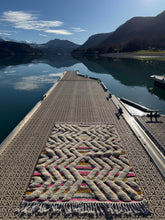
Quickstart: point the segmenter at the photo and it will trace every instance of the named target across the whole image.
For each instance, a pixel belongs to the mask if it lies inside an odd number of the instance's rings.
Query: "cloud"
[[[58,27],[64,24],[60,21],[48,21],[40,20],[39,21],[38,16],[34,15],[33,14],[22,11],[5,11],[2,16],[1,21],[5,21],[10,23],[14,26],[12,27],[28,30],[33,30],[44,31],[49,28],[53,28]]]
[[[13,70],[14,71],[4,71],[4,74],[11,75],[9,74],[13,75],[13,73],[17,72]]]
[[[41,72],[46,73],[50,72],[50,70],[44,70]]]
[[[33,75],[35,76],[22,77],[20,81],[19,81],[14,84],[14,88],[17,90],[23,90],[28,91],[37,89],[45,85],[46,84],[51,84],[56,82],[57,81],[57,77],[61,76],[63,74],[61,73],[56,73],[58,74],[39,75],[37,76]]]
[[[22,77],[21,81],[15,83],[14,88],[17,90],[24,90],[28,91],[32,90],[37,89],[41,86],[43,85],[41,84],[56,82],[57,79],[56,78],[53,82],[52,78],[49,78],[49,79],[45,76],[39,75],[41,76],[36,76]]]
[[[23,90],[28,91],[36,89],[39,87],[37,83],[28,81],[28,80],[20,82],[19,82],[14,85],[16,86],[14,86],[16,90]]]
[[[39,34],[39,35],[45,37],[49,37],[47,35],[43,34]]]
[[[0,35],[10,36],[12,34],[1,32],[0,31]]]
[[[71,29],[75,32],[83,32],[88,30],[82,29],[79,27],[74,27]]]
[[[72,33],[66,30],[45,30],[46,34],[47,33],[59,34],[64,35],[72,35]]]
[[[0,20],[3,21],[11,23],[11,24],[14,28],[28,30],[33,30],[42,31],[46,33],[54,34],[67,35],[72,35],[72,33],[66,30],[57,30],[53,28],[59,27],[63,25],[63,22],[61,21],[51,21],[39,20],[37,15],[33,15],[32,13],[28,13],[23,11],[10,11],[12,10],[4,12]],[[46,37],[48,35],[40,34],[41,36]]]
[[[53,73],[49,74],[49,76],[54,77],[62,76],[63,72],[61,73]]]

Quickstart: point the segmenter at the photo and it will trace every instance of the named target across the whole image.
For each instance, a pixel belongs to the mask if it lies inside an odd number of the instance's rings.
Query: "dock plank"
[[[118,132],[122,142],[125,148],[144,193],[145,197],[149,203],[152,214],[150,218],[154,219],[159,218],[165,218],[165,212],[163,209],[163,202],[165,187],[164,181],[154,165],[139,142],[133,134],[126,122],[122,117],[118,118],[116,117],[117,109],[111,99],[107,100],[108,94],[103,90],[98,81],[76,75],[77,74],[71,71],[66,73],[62,79],[58,83],[51,93],[43,100],[41,105],[19,132],[6,147],[4,151],[0,155],[0,217],[4,219],[10,218],[14,218],[14,212],[20,204],[24,193],[27,187],[39,155],[53,127],[54,123],[103,123],[114,124]]]

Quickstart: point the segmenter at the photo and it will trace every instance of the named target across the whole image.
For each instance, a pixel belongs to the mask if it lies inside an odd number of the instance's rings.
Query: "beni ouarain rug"
[[[65,217],[77,216],[78,217],[86,217],[113,216],[148,215],[148,207],[126,154],[120,140],[114,125],[68,124],[55,124],[46,144],[40,155],[23,200],[19,208],[16,212],[19,216],[47,216],[51,217],[61,215]]]

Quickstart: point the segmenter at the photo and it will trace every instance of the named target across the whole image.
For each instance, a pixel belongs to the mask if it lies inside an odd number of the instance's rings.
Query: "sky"
[[[45,43],[53,39],[58,39],[69,40],[78,44],[82,44],[92,35],[100,33],[107,33],[115,31],[117,28],[131,18],[139,16],[156,16],[165,10],[165,0],[27,0],[29,1],[21,0],[1,0],[0,15],[0,37],[12,39],[18,41],[23,41],[37,43]]]

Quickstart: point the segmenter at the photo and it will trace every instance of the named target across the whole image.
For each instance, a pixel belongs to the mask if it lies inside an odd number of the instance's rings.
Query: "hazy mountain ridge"
[[[17,56],[40,55],[54,56],[61,55],[65,55],[70,54],[72,50],[76,49],[79,45],[67,40],[61,40],[57,39],[51,40],[44,44],[38,44],[34,43],[34,44],[23,42],[17,42],[13,40],[8,39],[6,40],[1,37],[0,38],[0,57],[4,57],[2,58],[9,57]]]
[[[42,52],[37,49],[31,47],[27,44],[19,43],[10,41],[6,41],[2,40],[1,42],[0,40],[0,57],[2,58],[9,57],[20,56],[24,56],[28,55],[35,56],[42,55]]]
[[[44,44],[32,44],[30,45],[34,48],[36,48],[40,50],[45,54],[43,55],[63,55],[70,54],[72,50],[78,49],[76,48],[80,46],[81,45],[79,45],[67,40],[63,40],[56,39],[52,40],[51,40]]]
[[[91,36],[84,44],[72,52],[73,55],[90,54],[99,54],[113,52],[129,52],[144,49],[165,49],[165,11],[162,12],[162,13],[154,17],[134,17],[127,21],[116,29],[114,32],[110,33],[110,34],[105,40],[94,45],[90,41],[92,38],[94,43],[97,35],[95,35]],[[106,34],[103,34],[103,38],[104,36]],[[88,48],[85,46],[88,45]]]
[[[0,38],[0,42],[3,42],[4,40],[1,36]]]

